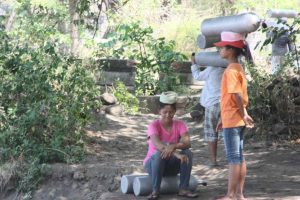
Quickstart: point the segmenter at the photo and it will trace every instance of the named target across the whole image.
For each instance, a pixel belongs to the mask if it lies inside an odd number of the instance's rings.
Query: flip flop
[[[158,200],[159,196],[159,194],[150,194],[147,198],[147,200]]]
[[[221,166],[217,163],[219,162],[215,162],[208,161],[204,162],[204,164],[205,165],[211,168],[215,168]]]
[[[185,192],[182,192],[178,193],[178,196],[189,198],[195,198],[199,196],[197,193],[193,193],[189,191]]]

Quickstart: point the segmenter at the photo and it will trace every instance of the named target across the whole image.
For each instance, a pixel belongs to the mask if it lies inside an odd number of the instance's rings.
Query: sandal
[[[210,168],[216,168],[221,166],[217,163],[219,162],[212,162],[209,160],[205,162],[204,161],[204,165],[208,166]]]
[[[149,200],[157,200],[159,198],[159,194],[155,194],[151,193],[147,198]]]
[[[189,198],[195,198],[199,196],[197,193],[194,193],[190,191],[180,191],[178,194],[178,196]]]

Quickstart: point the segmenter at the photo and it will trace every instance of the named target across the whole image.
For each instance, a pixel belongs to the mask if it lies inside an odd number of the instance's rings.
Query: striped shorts
[[[216,127],[219,120],[220,114],[220,104],[218,103],[206,108],[205,109],[204,129],[204,140],[210,142],[219,140],[218,139],[218,132],[215,131]]]

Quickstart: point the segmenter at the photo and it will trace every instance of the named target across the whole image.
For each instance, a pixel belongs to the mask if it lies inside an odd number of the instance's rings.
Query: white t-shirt
[[[196,64],[191,66],[192,76],[193,74],[194,79],[201,81],[205,81],[205,84],[202,90],[202,92],[200,96],[200,104],[204,107],[209,107],[215,104],[220,102],[221,82],[222,76],[225,69],[226,68],[218,67],[214,67],[210,66],[206,67],[206,69],[202,71],[201,72],[199,68]]]

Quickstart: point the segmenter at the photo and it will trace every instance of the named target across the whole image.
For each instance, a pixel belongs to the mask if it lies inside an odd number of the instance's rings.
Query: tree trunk
[[[165,21],[169,19],[168,18],[170,17],[170,9],[171,5],[169,4],[171,4],[170,0],[162,0],[161,3],[162,13],[160,17],[161,21]]]
[[[224,0],[220,1],[220,3],[222,16],[232,15],[236,13],[236,9],[233,7],[235,3],[235,0]]]
[[[8,19],[5,25],[5,31],[9,32],[12,28],[12,26],[14,22],[16,16],[16,12],[13,10]]]
[[[70,23],[70,34],[72,43],[71,46],[71,53],[76,56],[77,54],[78,56],[79,48],[79,38],[80,40],[79,31],[79,25],[78,27],[79,20],[79,16],[77,12],[76,13],[76,8],[77,0],[69,0],[69,5]]]
[[[235,0],[227,0],[228,4],[229,4],[230,12],[229,14],[232,15],[236,13],[236,9],[234,8]]]

